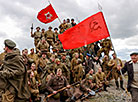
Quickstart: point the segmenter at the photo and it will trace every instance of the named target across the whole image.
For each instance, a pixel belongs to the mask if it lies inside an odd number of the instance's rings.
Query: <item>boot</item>
[[[105,84],[104,86],[104,91],[109,91],[106,89],[107,87]]]
[[[116,87],[117,91],[119,89],[119,85],[118,81],[115,81],[117,89]]]
[[[122,90],[125,90],[123,86],[123,81],[120,81],[120,86]]]

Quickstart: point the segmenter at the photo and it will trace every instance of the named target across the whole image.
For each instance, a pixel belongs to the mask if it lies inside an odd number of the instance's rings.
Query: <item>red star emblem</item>
[[[53,14],[50,14],[49,12],[45,14],[46,18],[47,19],[51,19],[52,15]]]

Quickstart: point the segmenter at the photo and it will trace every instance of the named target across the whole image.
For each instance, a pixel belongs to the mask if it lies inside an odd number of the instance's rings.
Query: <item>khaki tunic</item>
[[[35,63],[36,63],[36,62],[38,58],[37,54],[33,53],[32,55],[31,53],[27,56],[31,59],[33,59]]]
[[[34,32],[35,33],[30,36],[34,38],[34,43],[36,47],[37,45],[40,40],[42,36],[41,32],[36,32],[38,31]]]
[[[122,80],[123,80],[121,75],[120,75],[118,70],[117,67],[119,64],[121,66],[121,70],[122,69],[124,65],[123,65],[122,61],[118,58],[114,59],[111,59],[108,64],[109,67],[112,67],[112,74],[116,82],[117,81],[119,76],[121,81]],[[113,64],[114,62],[114,66]]]
[[[48,52],[49,48],[49,45],[47,41],[44,43],[43,43],[40,41],[36,47],[36,51],[39,51],[37,52],[47,50]]]
[[[51,31],[47,30],[46,33],[47,42],[51,45],[53,46],[54,44],[55,39],[55,35],[53,31]]]

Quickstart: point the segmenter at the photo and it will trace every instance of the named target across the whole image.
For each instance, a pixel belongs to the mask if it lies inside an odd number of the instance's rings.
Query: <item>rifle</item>
[[[47,99],[56,94],[52,93],[50,94],[46,97],[44,98],[44,102],[46,102]],[[57,93],[58,93],[68,88],[69,87],[64,87],[58,90],[57,89]],[[76,82],[70,85],[70,87],[74,86],[80,83],[80,81],[79,81],[77,82]]]
[[[32,22],[31,31],[31,35],[33,32],[33,24]]]

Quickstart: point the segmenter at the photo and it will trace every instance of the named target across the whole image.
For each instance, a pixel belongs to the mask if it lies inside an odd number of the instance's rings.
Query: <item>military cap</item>
[[[38,27],[35,28],[38,29],[39,28],[40,29],[39,25]]]
[[[50,27],[49,25],[49,29],[52,29],[51,25]]]
[[[54,28],[54,30],[58,30],[58,28]]]
[[[7,38],[4,42],[5,46],[10,47],[8,48],[12,48],[16,47],[15,41],[14,43],[12,40],[8,39]]]
[[[134,52],[130,54],[130,56],[137,55],[138,55],[138,53],[136,52]]]

